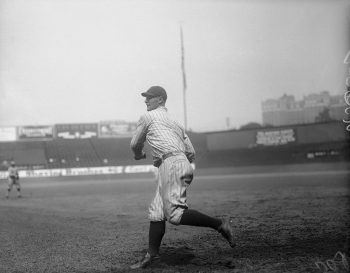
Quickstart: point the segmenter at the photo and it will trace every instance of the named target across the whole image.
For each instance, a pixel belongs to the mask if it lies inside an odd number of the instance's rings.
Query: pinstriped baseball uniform
[[[147,141],[151,147],[153,157],[154,165],[159,166],[157,190],[154,198],[149,207],[149,219],[152,221],[160,221],[167,220],[173,224],[179,224],[184,209],[187,209],[186,198],[186,190],[193,178],[193,170],[190,163],[194,160],[195,152],[191,142],[184,130],[180,125],[169,116],[167,110],[163,105],[142,115],[140,119],[134,136],[131,141],[131,148],[135,154],[141,154],[144,146],[144,142]]]

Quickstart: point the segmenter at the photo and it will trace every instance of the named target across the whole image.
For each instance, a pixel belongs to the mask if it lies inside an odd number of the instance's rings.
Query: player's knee
[[[174,225],[180,225],[180,221],[183,213],[183,209],[181,208],[177,208],[179,209],[174,210],[170,213],[167,216],[167,218],[168,222]]]
[[[173,217],[169,217],[171,218],[168,218],[168,222],[174,225],[179,225],[180,223],[181,222],[177,219]]]

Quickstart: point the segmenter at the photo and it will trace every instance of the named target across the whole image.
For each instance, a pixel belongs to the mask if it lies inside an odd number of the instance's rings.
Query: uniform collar
[[[165,111],[169,110],[164,106],[161,106],[157,108]]]
[[[153,110],[158,110],[167,112],[169,110],[164,106],[160,106],[157,108]]]

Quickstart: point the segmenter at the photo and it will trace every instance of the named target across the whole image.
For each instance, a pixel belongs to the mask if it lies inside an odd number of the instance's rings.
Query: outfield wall
[[[301,126],[297,128],[298,143],[303,144],[318,143],[333,142],[343,142],[349,140],[350,132],[346,130],[346,125],[342,122],[335,122],[333,123],[314,124],[309,126]]]
[[[207,147],[209,151],[215,151],[235,149],[241,149],[252,148],[262,146],[274,146],[297,145],[321,143],[346,142],[350,140],[350,132],[347,131],[344,122],[329,122],[327,123],[287,126],[243,130],[223,131],[219,132],[207,133]]]
[[[274,164],[287,164],[318,161],[350,161],[350,142],[349,133],[342,122],[325,123],[267,128],[204,133],[187,132],[196,150],[196,163],[198,168],[206,168],[216,166]],[[131,137],[124,138],[94,137],[81,139],[84,135],[92,135],[87,133],[89,128],[96,129],[95,125],[85,124],[74,127],[63,124],[58,132],[63,132],[63,135],[76,136],[80,138],[66,139],[49,139],[52,129],[46,126],[24,127],[20,130],[23,141],[9,141],[13,138],[14,130],[3,130],[3,138],[9,140],[0,143],[0,170],[6,170],[10,161],[15,160],[19,168],[25,170],[65,169],[78,168],[88,168],[112,166],[137,166],[147,164],[153,164],[149,145],[145,145],[147,160],[135,161],[130,146]]]
[[[155,172],[155,167],[151,165],[141,165],[137,166],[116,166],[98,167],[76,168],[68,168],[50,169],[28,170],[20,170],[19,173],[20,178],[37,177],[49,177],[72,176],[92,175],[115,174],[131,173],[150,172]],[[6,171],[0,171],[0,179],[6,179],[8,175]]]
[[[159,169],[151,165],[131,165],[129,166],[112,166],[98,167],[76,168],[70,168],[50,169],[28,170],[19,170],[19,178],[50,177],[75,176],[96,175],[120,174],[149,173],[153,173],[157,175]],[[0,171],[0,179],[7,179],[8,175],[8,171]],[[195,164],[191,163],[194,170],[196,168]]]

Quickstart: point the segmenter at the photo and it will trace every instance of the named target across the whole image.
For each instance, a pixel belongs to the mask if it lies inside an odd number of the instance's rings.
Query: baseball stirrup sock
[[[188,209],[184,211],[180,221],[180,225],[200,226],[203,227],[210,227],[216,230],[219,228],[222,223],[223,222],[219,219],[206,215],[195,210]]]
[[[159,254],[159,250],[162,239],[165,233],[165,221],[152,221],[150,222],[149,235],[149,254],[152,256],[157,255]]]

